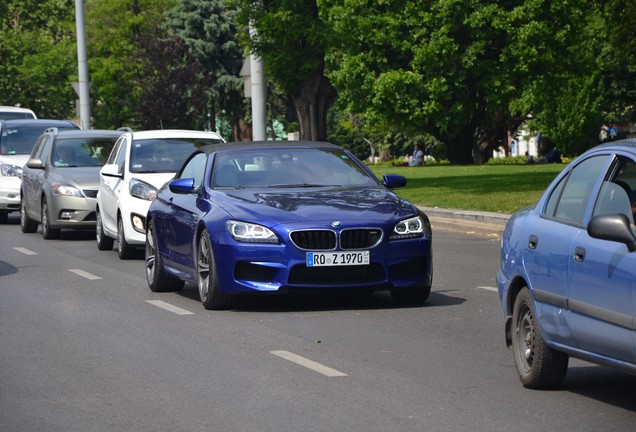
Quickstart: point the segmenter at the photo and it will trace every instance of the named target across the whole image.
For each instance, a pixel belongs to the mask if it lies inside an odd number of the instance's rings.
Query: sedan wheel
[[[119,258],[123,260],[128,259],[134,258],[136,254],[136,248],[128,244],[126,240],[125,235],[123,224],[121,217],[118,218],[118,222],[117,243],[118,241],[117,250]]]
[[[221,293],[217,274],[215,261],[208,232],[204,231],[200,234],[197,251],[197,279],[199,292],[201,301],[206,309],[227,309],[232,306],[234,298],[229,294]]]
[[[105,234],[103,228],[103,223],[100,211],[97,208],[96,215],[96,238],[97,246],[99,250],[112,250],[114,243],[114,239],[113,239]]]
[[[177,278],[168,274],[163,267],[163,263],[157,248],[157,237],[153,220],[148,226],[145,247],[145,265],[147,282],[151,291],[156,292],[178,291],[183,288],[184,282]]]
[[[60,234],[60,229],[55,229],[51,227],[50,223],[49,212],[46,198],[43,198],[42,203],[41,211],[42,231],[42,235],[44,239],[55,239],[59,238]]]
[[[531,295],[527,288],[523,288],[519,293],[515,301],[513,312],[512,350],[517,371],[522,382],[525,387],[539,389],[546,389],[558,387],[565,377],[568,365],[568,356],[564,353],[551,349],[542,337],[540,329],[536,321],[536,316]]]
[[[20,219],[21,231],[24,233],[33,233],[37,231],[38,224],[29,217],[26,211],[26,206],[25,201],[26,200],[22,199],[20,207]]]

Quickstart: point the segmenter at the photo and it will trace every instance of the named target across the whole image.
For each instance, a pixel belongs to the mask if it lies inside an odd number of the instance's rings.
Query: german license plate
[[[308,252],[306,255],[306,264],[308,267],[327,266],[337,266],[360,265],[369,265],[369,251],[356,251],[354,252],[328,252],[324,253],[320,252]]]

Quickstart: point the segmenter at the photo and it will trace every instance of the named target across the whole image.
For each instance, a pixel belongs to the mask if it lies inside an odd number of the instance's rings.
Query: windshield
[[[99,138],[86,138],[58,139],[55,145],[53,162],[54,166],[63,166],[70,167],[79,166],[100,166],[104,165],[118,137],[105,138],[101,137]]]
[[[0,137],[0,154],[5,155],[26,155],[30,154],[37,139],[50,125],[38,125],[26,126],[22,125],[17,127],[8,126],[2,129]],[[59,127],[57,129],[74,129],[71,127],[67,128]]]
[[[264,188],[324,187],[339,186],[345,187],[377,185],[377,180],[369,175],[360,164],[345,152],[340,150],[313,148],[278,149],[261,148],[231,152],[224,152],[217,155],[215,159],[212,178],[212,187],[253,187]]]
[[[222,143],[222,141],[214,139],[188,138],[158,138],[154,139],[135,140],[132,146],[130,164],[130,171],[134,173],[173,173],[178,172],[189,155],[195,150],[205,145]]]

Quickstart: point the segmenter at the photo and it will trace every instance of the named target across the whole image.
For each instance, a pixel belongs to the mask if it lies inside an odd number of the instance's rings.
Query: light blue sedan
[[[530,388],[555,388],[565,379],[569,357],[575,357],[594,363],[614,367],[630,373],[636,373],[636,252],[636,239],[632,206],[636,199],[636,139],[598,146],[584,153],[570,164],[559,174],[534,206],[520,211],[509,220],[502,239],[500,269],[497,275],[500,304],[505,317],[505,340],[512,351],[517,371],[523,385]]]

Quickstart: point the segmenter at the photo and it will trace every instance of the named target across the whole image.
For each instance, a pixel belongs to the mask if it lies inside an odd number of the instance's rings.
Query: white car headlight
[[[67,184],[59,183],[55,183],[51,185],[53,195],[58,196],[67,196],[84,197],[83,193],[77,188],[73,186]]]
[[[402,239],[414,238],[421,237],[425,234],[426,230],[424,223],[421,217],[418,216],[403,220],[397,223],[394,228],[391,234],[390,238],[391,240]]]
[[[22,178],[23,168],[12,164],[2,163],[0,163],[0,173],[2,176],[13,177],[17,177]]]
[[[129,187],[129,191],[132,196],[141,199],[151,201],[155,198],[157,193],[157,189],[153,186],[143,181],[133,178],[130,183]]]
[[[275,233],[266,227],[256,224],[247,223],[233,220],[226,221],[226,227],[230,235],[236,240],[240,242],[255,243],[278,243],[278,238]]]

